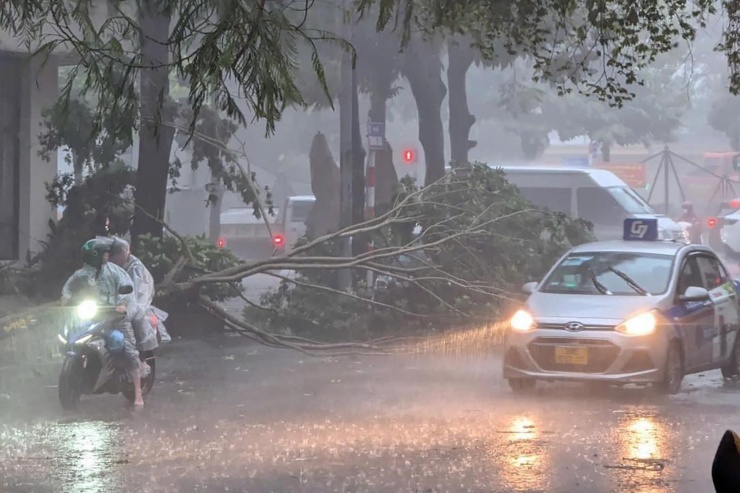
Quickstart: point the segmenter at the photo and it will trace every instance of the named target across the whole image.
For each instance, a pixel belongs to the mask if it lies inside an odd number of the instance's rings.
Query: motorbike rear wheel
[[[58,393],[61,406],[65,411],[73,410],[77,408],[82,394],[83,370],[81,362],[78,358],[68,357],[64,362],[59,376]]]
[[[150,368],[149,376],[141,379],[141,388],[143,396],[147,395],[152,389],[154,384],[156,371],[156,360],[153,351],[145,351],[140,353],[140,359],[148,364]],[[123,392],[123,394],[129,402],[133,403],[135,400],[134,390],[132,384],[131,386],[127,385]]]

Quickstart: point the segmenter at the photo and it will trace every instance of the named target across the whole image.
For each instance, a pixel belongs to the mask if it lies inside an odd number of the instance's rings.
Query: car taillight
[[[284,237],[280,235],[274,235],[272,240],[274,245],[274,246],[278,247],[283,245],[284,243]]]
[[[715,218],[709,218],[707,222],[708,227],[710,228],[714,228],[717,224],[717,219]]]
[[[216,243],[216,246],[219,248],[224,248],[226,245],[226,240],[223,238],[219,238]]]

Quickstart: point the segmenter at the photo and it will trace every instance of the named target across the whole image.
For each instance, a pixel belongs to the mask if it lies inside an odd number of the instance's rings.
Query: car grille
[[[541,329],[560,330],[568,330],[565,328],[567,324],[563,323],[542,323],[538,322],[536,327]],[[614,325],[584,325],[582,330],[597,331],[610,331],[614,329]]]
[[[587,339],[556,337],[542,337],[534,340],[527,346],[530,354],[539,367],[546,371],[586,373],[603,373],[614,362],[620,351],[619,347],[609,341],[596,339]],[[555,363],[555,347],[588,347],[588,360],[586,365]]]

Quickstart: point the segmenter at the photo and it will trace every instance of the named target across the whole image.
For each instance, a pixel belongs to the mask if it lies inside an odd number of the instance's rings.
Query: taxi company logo
[[[570,322],[566,324],[565,324],[564,328],[569,331],[574,332],[580,331],[584,329],[584,325],[578,322]]]
[[[640,221],[634,221],[631,226],[631,233],[638,238],[643,238],[647,232],[648,228],[648,225]]]

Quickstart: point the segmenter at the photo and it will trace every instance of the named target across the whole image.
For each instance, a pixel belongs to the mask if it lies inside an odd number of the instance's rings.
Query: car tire
[[[508,379],[508,383],[513,392],[517,393],[521,393],[531,391],[536,387],[536,380],[531,378],[516,378],[512,379]]]
[[[680,347],[677,342],[672,342],[667,349],[663,380],[658,384],[658,388],[663,394],[673,395],[677,394],[680,390],[684,374],[683,359]]]
[[[721,367],[721,371],[722,375],[725,379],[730,379],[734,377],[740,373],[740,361],[738,357],[738,344],[740,344],[740,337],[737,337],[733,349],[731,356],[727,363]]]

